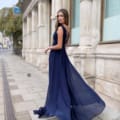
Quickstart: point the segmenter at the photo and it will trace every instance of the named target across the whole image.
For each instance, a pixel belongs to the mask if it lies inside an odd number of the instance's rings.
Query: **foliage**
[[[20,45],[18,41],[22,41],[22,14],[20,15],[14,15],[13,10],[13,8],[2,8],[4,9],[0,10],[0,30],[3,34],[4,33],[5,36],[12,36],[13,38],[13,44],[14,46],[12,47],[17,48],[22,48],[21,44],[22,45],[21,43]]]
[[[3,9],[2,13],[0,17],[0,31],[3,31],[1,32],[5,31],[5,34],[9,36],[10,35],[13,33],[16,33],[14,32],[22,30],[22,15],[20,15],[18,16],[13,14],[13,12],[12,8],[8,8],[10,9]]]

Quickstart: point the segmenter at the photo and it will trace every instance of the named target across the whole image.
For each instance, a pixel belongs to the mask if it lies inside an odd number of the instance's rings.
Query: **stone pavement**
[[[3,59],[7,67],[7,72],[6,70],[11,96],[13,105],[15,113],[16,119],[17,120],[46,120],[44,119],[38,119],[37,116],[33,115],[33,110],[38,108],[39,107],[44,105],[45,100],[47,92],[48,80],[48,73],[41,73],[38,68],[26,62],[20,57],[14,55],[10,53],[8,53],[0,55],[0,59]],[[103,113],[93,120],[120,120],[120,113],[116,111],[113,111],[111,110],[107,107]],[[4,103],[3,96],[3,90],[1,74],[0,75],[0,120],[4,120],[4,110],[3,101]]]
[[[0,120],[4,120],[4,103],[3,90],[3,81],[1,73],[1,65],[0,67]]]

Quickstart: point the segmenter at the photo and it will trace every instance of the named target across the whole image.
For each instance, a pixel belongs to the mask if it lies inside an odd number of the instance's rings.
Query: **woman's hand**
[[[46,55],[47,53],[49,49],[49,48],[50,47],[46,48],[44,52],[45,52]]]
[[[50,47],[49,47],[47,48],[46,48],[44,52],[45,52],[46,55],[49,49],[50,51]]]

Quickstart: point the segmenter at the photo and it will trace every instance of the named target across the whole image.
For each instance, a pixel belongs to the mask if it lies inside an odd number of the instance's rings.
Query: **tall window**
[[[116,41],[120,40],[120,0],[104,0],[104,4],[105,8],[104,13],[104,20],[103,35],[103,41]]]
[[[72,45],[76,45],[79,44],[80,38],[80,0],[72,0],[72,9],[73,7],[72,12],[72,36],[71,43]]]

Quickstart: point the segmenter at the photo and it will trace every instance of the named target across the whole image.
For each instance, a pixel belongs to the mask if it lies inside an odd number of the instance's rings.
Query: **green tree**
[[[20,15],[14,15],[13,10],[13,8],[3,8],[0,12],[0,30],[1,32],[5,32],[5,35],[8,36],[12,36],[13,38],[13,47],[15,51],[21,50],[22,48],[22,14]]]

